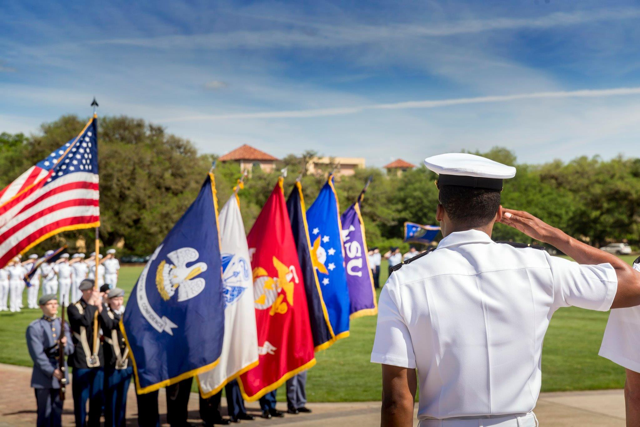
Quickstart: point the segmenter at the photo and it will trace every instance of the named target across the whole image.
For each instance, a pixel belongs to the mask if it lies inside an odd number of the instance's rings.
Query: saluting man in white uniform
[[[420,385],[419,419],[421,427],[536,426],[537,421],[533,412],[540,391],[542,343],[551,317],[559,307],[575,306],[598,311],[640,304],[640,275],[618,258],[582,243],[527,213],[503,208],[499,204],[503,181],[514,176],[516,169],[478,156],[467,154],[446,154],[425,159],[427,167],[438,174],[439,202],[436,216],[442,228],[443,238],[435,251],[418,256],[399,266],[391,275],[380,296],[378,321],[371,361],[382,364],[383,382],[382,426],[412,426],[414,399],[418,380]],[[554,246],[578,262],[549,256],[546,251],[530,248],[517,248],[490,240],[495,221],[514,227],[534,239]]]
[[[96,264],[94,259],[94,263],[90,265],[89,278],[96,281],[98,285],[98,287],[102,286],[105,282],[105,268],[101,261],[98,267],[98,274],[96,274]],[[99,253],[99,258],[100,260],[104,257]]]
[[[58,290],[58,279],[54,267],[54,263],[45,262],[39,267],[42,280],[43,295],[57,294]],[[53,249],[45,252],[45,258],[50,257],[54,253]]]
[[[84,260],[85,254],[83,253],[77,253],[72,256],[70,263],[73,270],[73,279],[71,291],[71,302],[74,303],[79,301],[82,295],[81,291],[79,289],[80,284],[87,276],[89,268]]]
[[[59,301],[63,306],[67,307],[69,306],[71,286],[73,278],[73,269],[69,263],[69,259],[70,255],[68,253],[64,253],[56,263],[55,267],[58,277],[58,281],[60,289],[60,297]]]
[[[38,301],[38,294],[40,286],[40,272],[39,267],[31,276],[29,279],[29,286],[27,290],[27,298],[28,308],[33,309],[39,308]],[[25,267],[27,273],[31,273],[36,264],[38,259],[38,254],[33,254],[29,256],[29,260],[22,265]]]
[[[9,289],[9,273],[6,267],[1,269],[0,270],[0,311],[7,311],[8,307]]]
[[[107,256],[101,264],[104,265],[105,271],[105,284],[109,285],[110,289],[116,288],[118,279],[118,275],[120,267],[119,261],[115,257],[116,249],[109,249],[107,252]]]
[[[610,360],[626,369],[625,395],[627,426],[640,426],[640,306],[611,310],[599,355]],[[634,261],[633,267],[636,271],[640,271],[640,257]]]

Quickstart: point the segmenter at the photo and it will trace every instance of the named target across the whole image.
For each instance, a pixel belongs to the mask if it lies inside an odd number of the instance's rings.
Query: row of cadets
[[[390,276],[392,271],[394,267],[402,263],[402,255],[398,247],[391,247],[389,251],[384,254],[384,258],[388,260],[388,275]]]
[[[6,311],[17,312],[21,311],[22,305],[22,294],[25,286],[24,277],[27,271],[22,265],[18,256],[9,262],[6,267],[0,270],[0,311]],[[7,301],[9,305],[7,308]]]

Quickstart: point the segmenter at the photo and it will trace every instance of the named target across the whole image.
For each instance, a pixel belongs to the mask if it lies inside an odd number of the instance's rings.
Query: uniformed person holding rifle
[[[558,308],[571,306],[600,311],[640,304],[640,274],[619,258],[580,242],[528,213],[503,208],[500,203],[503,180],[514,177],[516,169],[478,156],[467,154],[446,154],[425,159],[426,166],[438,174],[439,202],[436,215],[444,236],[436,250],[413,258],[392,273],[380,296],[377,329],[371,360],[382,365],[383,389],[382,426],[412,426],[414,399],[418,382],[420,386],[419,418],[421,427],[536,426],[537,421],[533,411],[540,392],[542,343],[552,315]],[[556,247],[577,262],[549,255],[546,251],[530,248],[517,248],[492,241],[491,234],[496,221],[515,228],[531,238]]]
[[[83,297],[76,303],[68,306],[68,316],[71,327],[75,351],[69,359],[73,370],[72,388],[74,401],[74,412],[76,426],[99,426],[103,403],[104,363],[102,344],[98,335],[100,329],[110,331],[113,321],[107,314],[107,309],[92,279],[84,279],[79,287]],[[87,401],[89,401],[89,417],[87,425]]]
[[[38,302],[43,314],[41,318],[33,321],[28,327],[26,333],[27,346],[34,365],[30,387],[34,388],[37,405],[37,426],[62,426],[61,420],[64,397],[64,387],[68,380],[68,370],[64,356],[73,353],[74,347],[69,336],[69,325],[57,317],[58,303],[56,294],[42,295]]]

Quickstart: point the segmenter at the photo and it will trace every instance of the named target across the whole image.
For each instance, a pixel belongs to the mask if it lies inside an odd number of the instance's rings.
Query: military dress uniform
[[[442,239],[436,250],[415,257],[392,273],[380,296],[377,329],[371,357],[371,362],[417,370],[420,394],[418,417],[421,427],[533,426],[538,424],[533,411],[539,395],[541,382],[541,357],[543,340],[552,316],[558,308],[572,306],[601,311],[609,311],[617,290],[617,274],[610,264],[584,265],[548,255],[546,251],[530,248],[515,248],[509,245],[496,243],[483,231],[472,229],[451,233]],[[475,186],[494,185],[484,179],[492,171],[491,181],[515,175],[515,170],[503,165],[487,167],[479,159],[473,162],[474,168],[444,168],[438,158],[425,160],[426,166],[440,174],[442,185]],[[470,180],[458,179],[465,171]]]
[[[5,267],[0,270],[0,311],[8,311],[8,302],[10,285],[9,284],[9,272]]]
[[[115,257],[115,250],[111,249],[107,251],[107,254],[113,256],[104,260],[102,264],[104,265],[105,273],[104,279],[104,283],[109,285],[110,289],[116,288],[118,279],[118,272],[120,268],[120,263]]]
[[[68,261],[69,257],[69,253],[66,253],[61,255],[61,262],[55,265],[55,270],[58,276],[58,281],[60,292],[60,304],[64,306],[69,306],[71,286],[73,278],[73,270],[71,266]]]
[[[84,255],[83,253],[73,254],[73,258],[79,260],[74,262],[71,266],[73,270],[73,279],[71,287],[71,294],[70,298],[72,303],[78,302],[82,295],[79,289],[80,284],[87,276],[89,268],[87,264],[83,261]]]
[[[42,281],[43,294],[57,294],[58,290],[58,281],[55,269],[54,268],[54,264],[46,262],[39,267]],[[53,253],[52,251],[49,252]]]
[[[8,267],[9,277],[10,301],[10,312],[20,312],[22,305],[22,299],[24,287],[24,278],[27,270],[16,260],[14,264]]]
[[[38,257],[35,253],[29,257],[31,262],[24,265],[28,273],[32,273],[29,282],[29,286],[27,290],[27,298],[28,308],[34,309],[38,307],[38,295],[40,287],[40,270],[33,271],[36,265]]]
[[[121,314],[108,309],[107,315],[114,321],[109,326],[112,329],[103,329],[104,341],[105,379],[104,384],[105,406],[105,425],[115,427],[125,426],[125,421],[127,394],[133,373],[133,369],[129,359],[129,351],[119,325]],[[112,289],[109,293],[109,298],[124,296],[124,291],[120,289]]]
[[[83,299],[68,307],[68,317],[72,332],[75,350],[68,363],[73,367],[73,378],[72,385],[74,401],[74,411],[76,426],[87,426],[87,418],[86,404],[89,399],[89,426],[99,426],[101,413],[104,400],[103,392],[104,378],[104,366],[103,347],[98,335],[99,329],[106,330],[113,329],[114,320],[108,316],[106,306],[103,302],[102,312],[98,313],[98,308],[89,304]],[[81,290],[85,287],[93,287],[93,281],[86,279],[80,286]]]
[[[37,405],[37,426],[61,426],[61,418],[63,406],[63,402],[60,398],[60,382],[52,375],[58,367],[58,341],[61,328],[61,319],[42,316],[41,318],[33,321],[28,327],[26,333],[26,340],[29,353],[34,364],[31,382],[31,387],[34,388]],[[65,323],[65,334],[67,341],[64,350],[65,355],[73,354],[74,348],[71,338],[69,326]],[[45,295],[40,300],[41,305],[46,304],[50,299],[55,299],[55,295]],[[65,363],[64,375],[68,383],[68,370]]]

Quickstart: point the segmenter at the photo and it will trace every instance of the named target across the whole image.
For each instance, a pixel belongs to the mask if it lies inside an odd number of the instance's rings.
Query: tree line
[[[194,199],[217,154],[200,154],[192,143],[143,120],[123,116],[99,118],[99,155],[101,219],[100,238],[105,247],[124,246],[120,254],[146,255],[152,252]],[[626,241],[633,245],[639,245],[640,159],[619,156],[611,160],[582,156],[569,162],[555,161],[539,165],[518,163],[514,153],[505,148],[496,147],[487,152],[475,153],[517,168],[516,178],[506,181],[502,197],[503,206],[530,212],[582,241],[598,246],[614,241]],[[436,225],[435,214],[438,198],[435,174],[421,166],[397,176],[389,176],[378,168],[358,169],[354,176],[336,178],[336,187],[342,212],[355,201],[368,178],[373,178],[362,205],[368,245],[380,247],[383,251],[394,245],[408,251],[408,244],[402,242],[404,221]],[[87,121],[76,116],[64,116],[54,122],[43,124],[36,135],[0,133],[0,189],[5,187],[27,169],[76,136]],[[254,167],[239,194],[245,227],[249,231],[284,167],[288,172],[284,185],[286,196],[300,176],[307,208],[313,202],[333,166],[328,164],[322,174],[307,174],[306,163],[320,154],[308,151],[298,155],[288,155],[279,162],[275,171],[270,173]],[[232,196],[234,187],[241,175],[239,165],[232,162],[218,163],[214,171],[220,207]],[[82,235],[89,243],[93,238],[93,230],[81,230],[62,234],[38,245],[37,253],[67,243],[73,251],[76,242]],[[528,237],[497,223],[493,239],[532,243]],[[228,146],[225,151],[231,151],[236,146]]]

